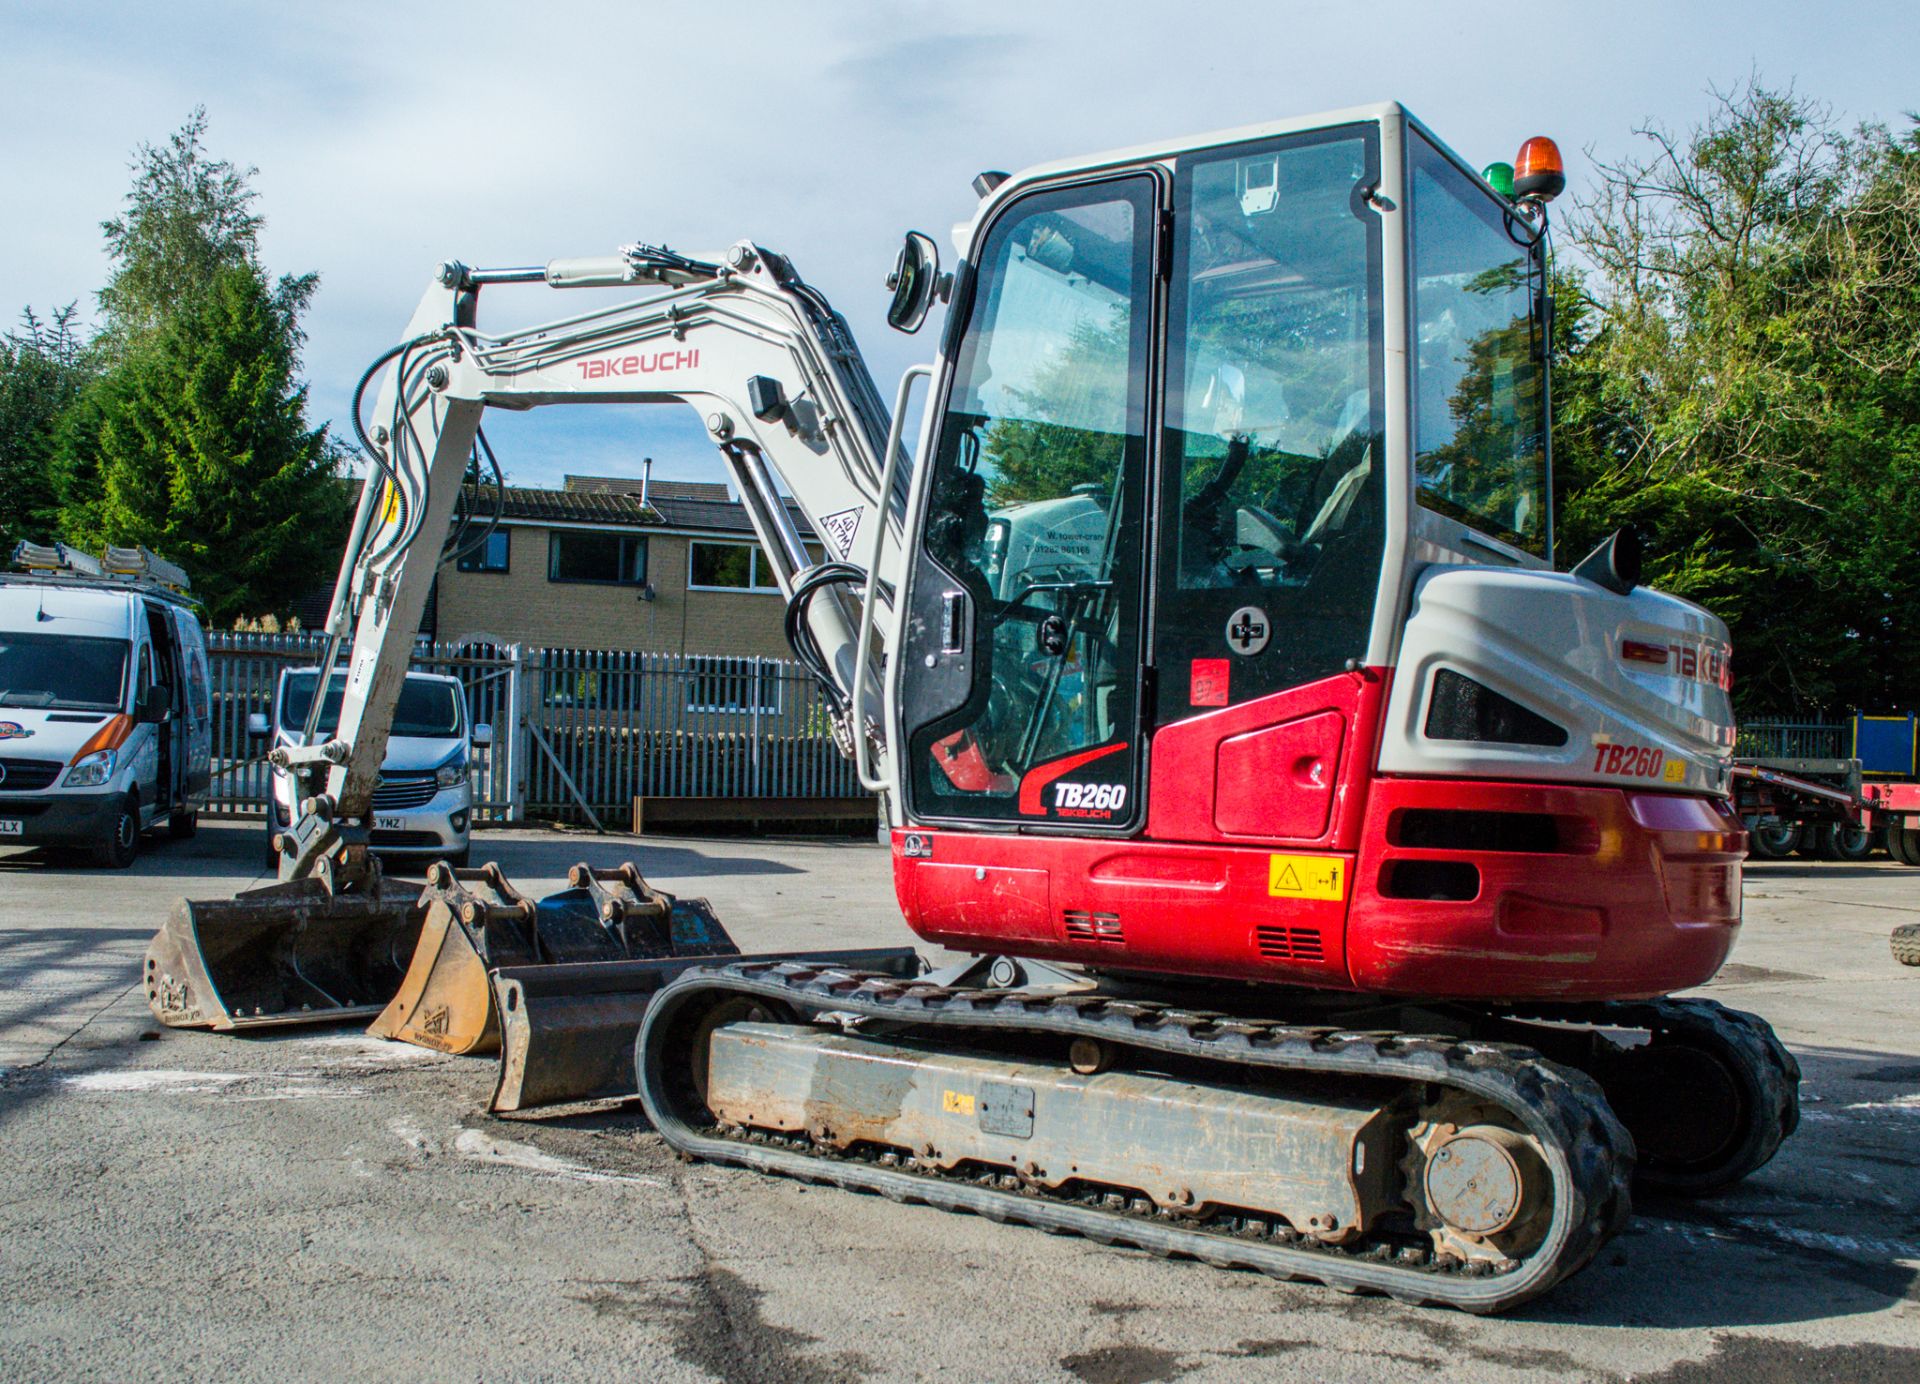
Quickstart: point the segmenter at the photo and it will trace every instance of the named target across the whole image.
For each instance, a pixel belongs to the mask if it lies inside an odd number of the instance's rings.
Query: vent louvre
[[[1320,929],[1307,927],[1262,926],[1256,929],[1255,940],[1258,953],[1265,958],[1301,962],[1319,963],[1325,960],[1323,937]]]
[[[1070,941],[1114,945],[1124,944],[1123,928],[1118,914],[1071,910],[1063,913],[1065,937]]]

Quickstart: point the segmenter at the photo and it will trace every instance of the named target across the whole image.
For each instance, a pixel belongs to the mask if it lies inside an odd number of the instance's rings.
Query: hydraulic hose
[[[812,598],[829,586],[865,583],[866,572],[851,563],[829,562],[810,568],[797,580],[786,610],[785,634],[799,661],[820,686],[834,712],[844,717],[851,711],[851,698],[837,681],[805,617]]]

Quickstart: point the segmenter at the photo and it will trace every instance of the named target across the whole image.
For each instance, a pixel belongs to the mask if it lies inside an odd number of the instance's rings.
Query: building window
[[[549,580],[553,582],[577,582],[642,586],[646,582],[647,539],[643,536],[587,531],[555,530],[550,533]]]
[[[462,572],[484,572],[505,573],[510,570],[510,529],[496,528],[488,536],[485,542],[475,550],[464,554],[457,560],[457,569]]]
[[[688,710],[694,712],[718,712],[778,714],[781,708],[781,679],[776,667],[756,662],[732,671],[696,672],[687,679]]]
[[[697,541],[689,543],[689,588],[699,590],[740,590],[762,592],[778,592],[778,587],[764,556],[756,545]]]

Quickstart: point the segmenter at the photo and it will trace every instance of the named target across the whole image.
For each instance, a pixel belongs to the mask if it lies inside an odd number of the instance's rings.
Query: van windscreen
[[[395,736],[446,739],[461,734],[459,700],[452,684],[411,677],[404,682],[390,733]],[[280,712],[280,728],[297,733],[304,727],[319,675],[312,673],[289,674]],[[323,735],[331,735],[338,725],[345,684],[344,675],[335,675],[330,681],[317,730]]]
[[[125,640],[0,630],[0,707],[64,708],[118,710],[122,704],[129,645]]]

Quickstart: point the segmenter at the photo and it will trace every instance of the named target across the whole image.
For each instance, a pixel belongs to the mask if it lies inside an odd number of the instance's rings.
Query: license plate
[[[24,821],[17,819],[0,819],[0,837],[13,836],[22,836],[24,832]]]
[[[375,820],[376,828],[382,830],[399,830],[404,829],[404,818],[397,816],[377,816]]]

